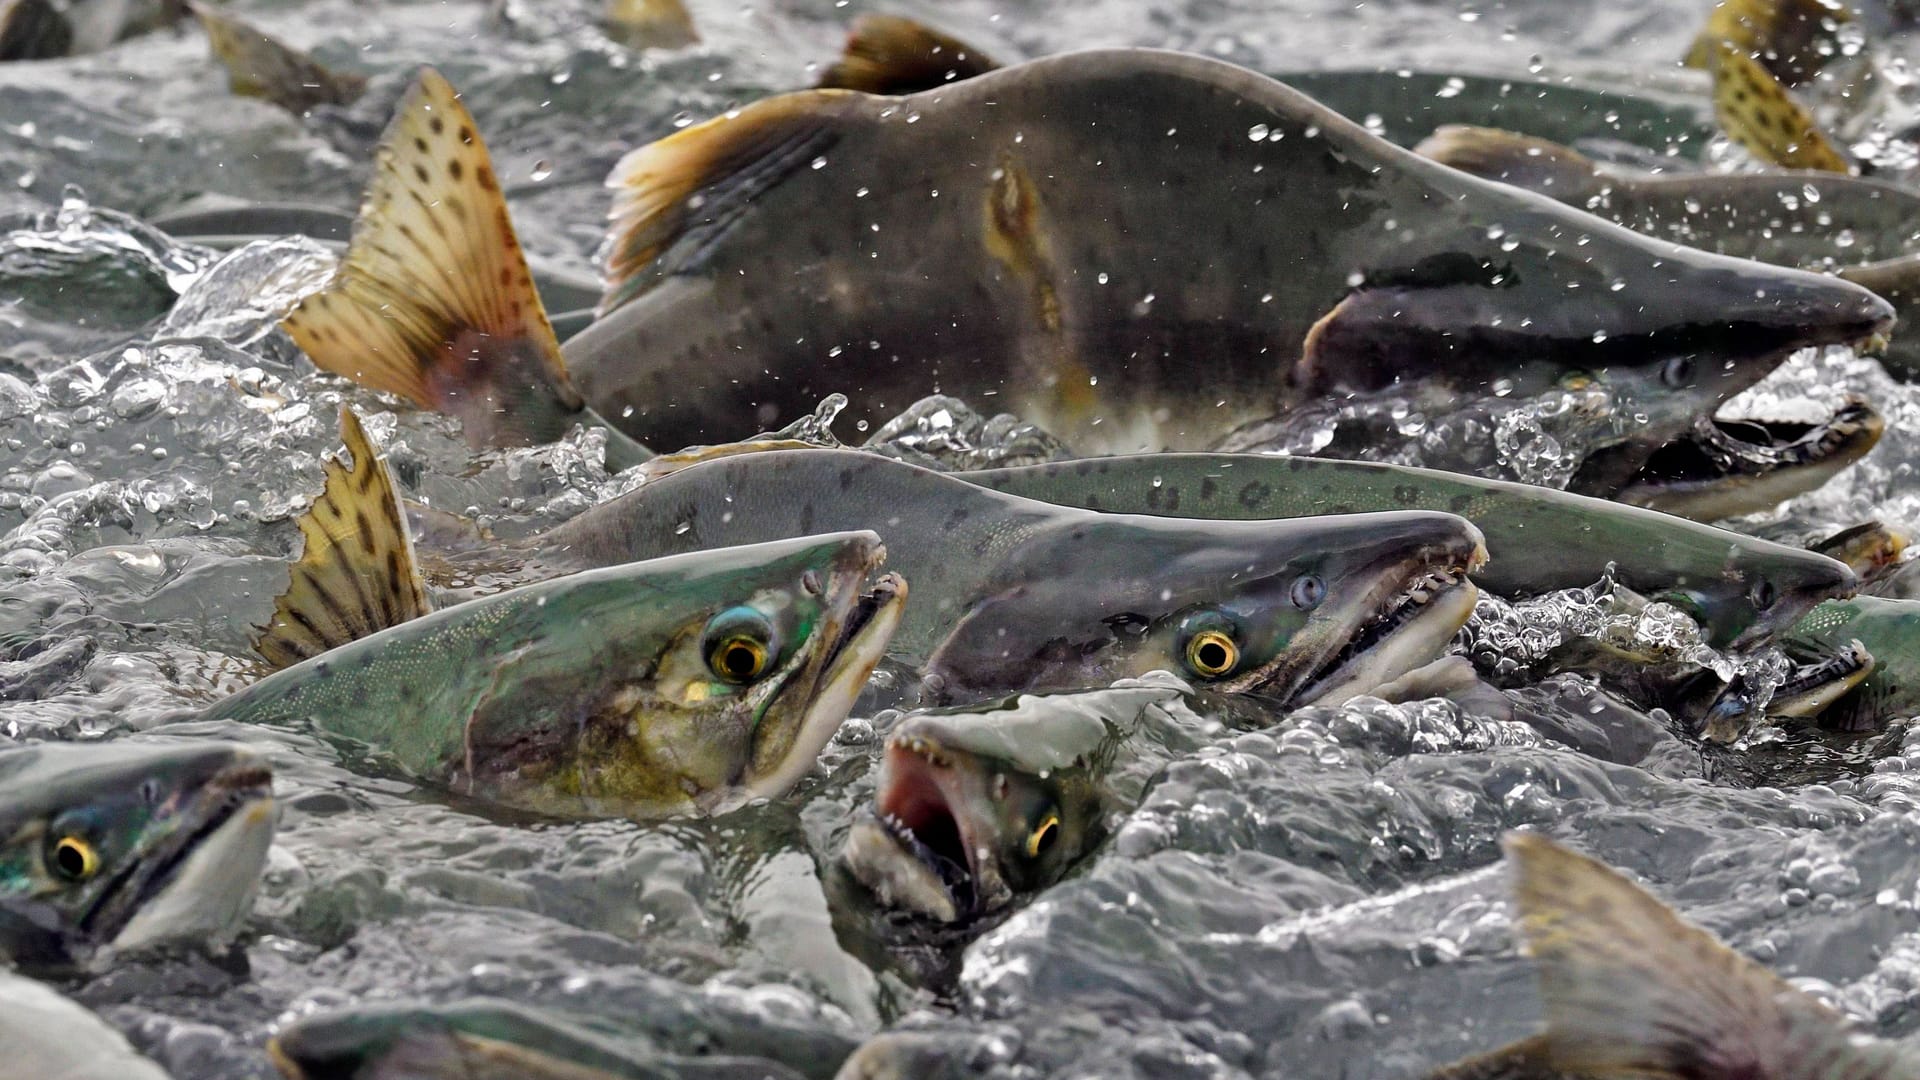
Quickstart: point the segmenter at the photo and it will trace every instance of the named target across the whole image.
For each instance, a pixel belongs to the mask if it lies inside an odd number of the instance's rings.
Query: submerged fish
[[[87,966],[97,949],[120,953],[171,943],[211,943],[230,937],[249,913],[275,827],[270,768],[250,752],[232,744],[199,741],[161,744],[123,741],[91,744],[43,743],[0,752],[0,952],[22,967]]]
[[[1685,1077],[1701,1080],[1905,1080],[1920,1074],[1920,1062],[1895,1045],[1852,1032],[1844,1017],[1687,922],[1613,870],[1534,833],[1512,833],[1502,842],[1514,871],[1516,923],[1537,969],[1547,1031],[1499,1051],[1434,1071],[1427,1080],[1597,1080],[1602,1077]]]
[[[660,476],[508,551],[536,572],[574,569],[824,531],[870,528],[886,538],[892,564],[914,583],[915,594],[890,651],[924,675],[927,704],[962,704],[1023,691],[1096,687],[1153,670],[1174,670],[1222,692],[1257,694],[1283,704],[1336,703],[1434,658],[1471,611],[1477,591],[1463,576],[1485,559],[1480,531],[1459,516],[1419,511],[1258,522],[1191,521],[1092,512],[1009,496],[929,470],[858,451],[789,449],[716,457]]]
[[[1575,381],[1603,384],[1623,409],[1668,418],[1679,431],[1804,346],[1853,342],[1884,331],[1892,313],[1867,291],[1833,280],[1674,248],[1410,156],[1275,81],[1213,60],[1145,50],[1079,53],[1008,68],[908,99],[819,90],[768,99],[632,152],[618,169],[603,318],[558,348],[523,272],[479,138],[442,79],[427,74],[391,132],[345,268],[287,319],[288,329],[319,365],[462,416],[476,442],[545,440],[594,408],[635,437],[670,446],[721,441],[807,411],[827,391],[846,391],[854,420],[880,421],[927,391],[986,394],[1084,449],[1205,446],[1240,425],[1328,395],[1476,395],[1500,386],[1525,399]],[[1674,433],[1651,425],[1618,435],[1644,455]]]
[[[546,1012],[506,1000],[475,998],[444,1005],[372,1003],[304,1018],[281,1030],[268,1044],[268,1054],[286,1080],[550,1080],[670,1080],[683,1076],[709,1080],[790,1080],[801,1075],[771,1060],[718,1054],[694,1056],[637,1053],[603,1035]]]
[[[8,1075],[36,1080],[168,1080],[167,1074],[152,1061],[136,1053],[121,1034],[90,1011],[41,983],[12,973],[0,972],[0,1061],[4,1061]]]
[[[1274,519],[1398,509],[1459,513],[1482,530],[1492,557],[1474,580],[1497,595],[1515,599],[1586,586],[1608,575],[1636,592],[1677,606],[1699,621],[1710,643],[1720,648],[1757,646],[1791,626],[1822,600],[1851,593],[1857,582],[1849,568],[1823,555],[1643,509],[1506,481],[1385,464],[1251,455],[1161,454],[1128,456],[960,473],[957,478],[1023,498],[1108,512],[1213,519]]]
[[[988,710],[910,713],[890,732],[882,752],[873,801],[853,823],[842,854],[849,871],[884,904],[948,923],[990,914],[1059,880],[1106,836],[1108,815],[1131,809],[1162,764],[1201,745],[1198,718],[1182,706],[1190,688],[1173,678],[1150,678],[1086,693],[1019,697]]]

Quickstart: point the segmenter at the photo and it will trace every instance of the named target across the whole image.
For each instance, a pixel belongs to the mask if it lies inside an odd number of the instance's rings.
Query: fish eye
[[[765,673],[775,652],[773,628],[765,616],[751,607],[737,607],[719,614],[708,625],[704,639],[704,650],[708,667],[717,678],[733,684],[743,684],[753,681]]]
[[[1309,574],[1298,577],[1292,583],[1289,596],[1292,604],[1302,610],[1310,610],[1316,607],[1324,600],[1326,589],[1324,581],[1318,576]]]
[[[1754,582],[1748,592],[1749,600],[1757,611],[1765,612],[1773,606],[1777,599],[1777,591],[1770,581],[1763,578]]]
[[[1059,830],[1059,816],[1054,813],[1048,813],[1030,834],[1025,844],[1028,857],[1037,858],[1052,848],[1057,839]]]
[[[62,836],[52,847],[48,857],[48,866],[56,876],[71,882],[83,881],[94,875],[99,868],[99,856],[97,850],[83,838],[75,835]]]
[[[1185,651],[1186,664],[1194,673],[1203,677],[1214,678],[1228,674],[1237,666],[1240,656],[1239,645],[1226,633],[1217,629],[1199,631],[1189,639]]]
[[[1692,384],[1695,366],[1693,358],[1688,356],[1677,356],[1666,360],[1660,374],[1661,382],[1668,387],[1678,389]]]

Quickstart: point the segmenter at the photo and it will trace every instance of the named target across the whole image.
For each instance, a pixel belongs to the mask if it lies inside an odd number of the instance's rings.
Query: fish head
[[[883,751],[873,804],[854,822],[844,850],[847,866],[884,904],[946,922],[962,921],[1004,908],[1017,896],[1037,891],[1061,879],[1105,834],[1099,779],[1113,732],[1099,716],[1043,698],[1023,697],[996,711],[911,714],[892,731]]]
[[[1711,254],[1638,234],[1537,194],[1482,180],[1396,150],[1372,148],[1383,178],[1366,203],[1351,208],[1379,224],[1340,249],[1348,288],[1310,330],[1288,381],[1304,395],[1371,395],[1425,382],[1460,396],[1531,398],[1586,386],[1604,389],[1622,423],[1612,439],[1651,450],[1693,420],[1758,381],[1799,348],[1872,342],[1891,329],[1895,313],[1886,300],[1835,277]]]
[[[906,596],[906,583],[891,573],[873,578],[885,554],[877,535],[860,531],[679,555],[557,579],[552,593],[539,599],[528,643],[500,667],[489,696],[469,722],[466,741],[475,784],[493,798],[544,812],[589,816],[721,811],[755,797],[779,796],[802,776],[851,708],[898,625]]]
[[[1094,687],[1157,670],[1172,671],[1211,691],[1260,695],[1287,705],[1342,701],[1434,659],[1471,612],[1477,593],[1464,575],[1486,558],[1480,531],[1461,517],[1435,512],[1393,512],[1263,521],[1217,521],[1102,515],[1068,522],[1027,539],[995,589],[964,614],[928,660],[930,695],[937,703],[956,704],[1009,692]]]
[[[1858,587],[1858,577],[1844,562],[1802,549],[1756,541],[1730,548],[1721,576],[1706,580],[1680,581],[1647,597],[1679,608],[1699,623],[1708,641],[1735,650],[1756,647],[1791,627],[1823,601],[1852,595]]]
[[[123,952],[175,941],[217,939],[231,933],[248,914],[276,827],[271,768],[252,752],[233,744],[197,741],[176,743],[41,744],[0,754],[0,910],[0,939],[17,962],[65,967],[98,947]]]

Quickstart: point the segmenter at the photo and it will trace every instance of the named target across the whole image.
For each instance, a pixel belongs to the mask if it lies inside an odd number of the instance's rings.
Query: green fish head
[[[237,745],[207,742],[168,744],[122,742],[102,744],[42,744],[0,753],[0,943],[20,965],[58,967],[81,963],[97,947],[122,952],[173,941],[217,939],[232,932],[248,914],[276,825],[271,769],[253,753]]]
[[[804,774],[852,706],[898,625],[907,587],[896,574],[870,580],[885,554],[878,537],[869,532],[836,534],[696,553],[580,574],[538,586],[518,608],[527,623],[522,646],[500,664],[466,728],[463,751],[477,793],[542,812],[584,816],[723,811],[752,798],[782,794]]]
[[[1461,517],[1434,512],[1395,512],[1264,521],[1209,521],[1105,515],[1045,531],[1023,542],[1018,562],[959,621],[929,659],[929,696],[936,703],[975,701],[1008,688],[1025,691],[1098,687],[1155,670],[1171,671],[1207,690],[1260,695],[1286,704],[1337,703],[1434,659],[1471,612],[1476,592],[1463,576],[1486,558],[1480,531]]]
[[[949,922],[985,915],[1061,879],[1105,834],[1100,784],[1117,734],[1101,717],[1058,699],[1023,697],[998,710],[960,713],[921,713],[907,717],[890,735],[882,758],[873,805],[852,827],[844,853],[849,870],[887,905]]]

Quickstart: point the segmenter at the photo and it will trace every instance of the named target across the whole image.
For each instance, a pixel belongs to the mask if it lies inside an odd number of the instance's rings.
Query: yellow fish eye
[[[1194,635],[1187,643],[1185,654],[1186,663],[1195,674],[1210,678],[1220,677],[1231,672],[1239,663],[1240,653],[1237,643],[1227,634],[1219,630],[1204,630]]]
[[[718,678],[731,683],[743,684],[760,676],[767,669],[768,653],[765,643],[745,635],[737,634],[722,639],[708,655],[709,667]]]
[[[1050,849],[1057,839],[1059,828],[1059,819],[1057,814],[1049,813],[1029,835],[1025,846],[1028,857],[1037,858]]]
[[[97,850],[84,839],[78,836],[63,836],[54,844],[49,857],[50,867],[55,874],[65,880],[76,882],[85,880],[93,876],[99,869],[99,856]]]

